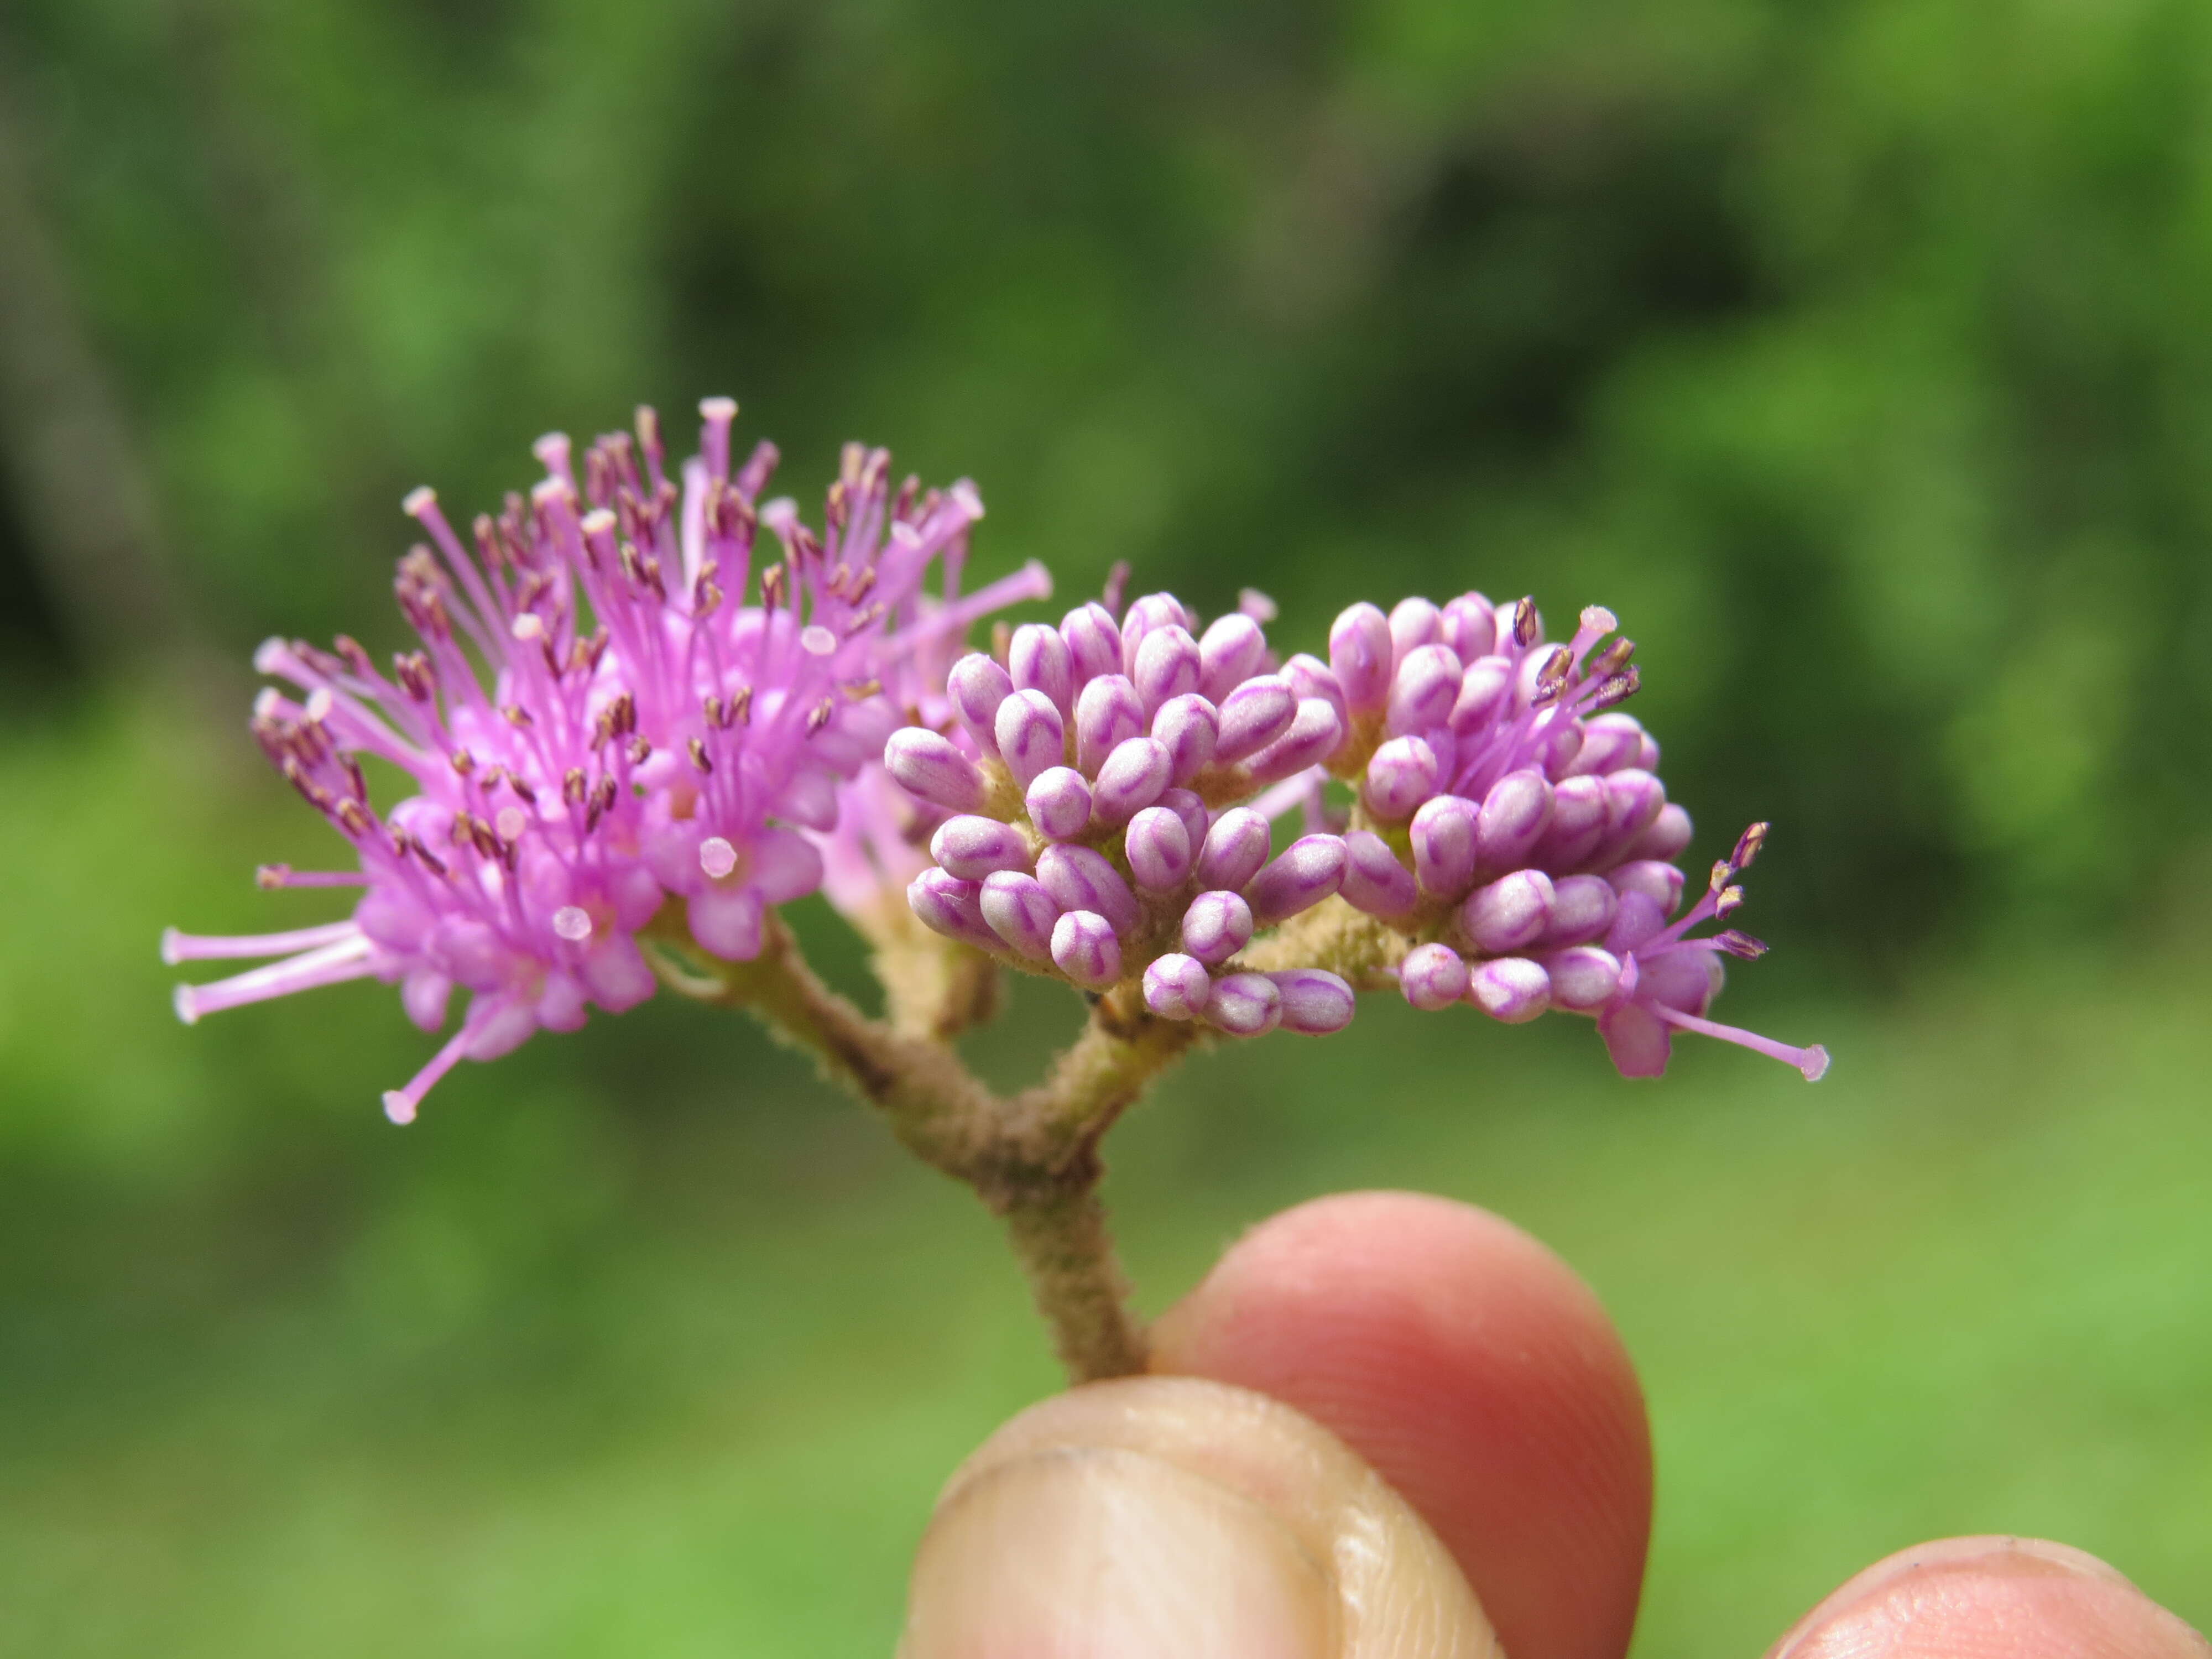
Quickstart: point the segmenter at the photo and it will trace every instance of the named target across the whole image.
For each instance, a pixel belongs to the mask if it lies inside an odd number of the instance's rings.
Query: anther
[[[1512,636],[1516,646],[1524,651],[1535,643],[1537,636],[1537,612],[1532,597],[1524,597],[1516,604],[1512,622]]]
[[[700,738],[695,736],[687,739],[687,750],[692,763],[701,774],[712,774],[713,769],[703,742]]]

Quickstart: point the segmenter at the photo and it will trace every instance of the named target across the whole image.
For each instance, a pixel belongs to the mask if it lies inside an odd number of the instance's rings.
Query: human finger
[[[1457,1561],[1514,1659],[1617,1659],[1626,1650],[1639,1593],[1650,1516],[1652,1460],[1642,1396],[1624,1346],[1593,1292],[1548,1249],[1494,1215],[1441,1199],[1406,1193],[1362,1193],[1320,1199],[1266,1220],[1231,1247],[1210,1276],[1155,1328],[1155,1370],[1215,1378],[1284,1401],[1334,1432],[1411,1502]]]
[[[1201,1378],[1153,1376],[1092,1384],[1042,1401],[1000,1429],[954,1475],[933,1514],[914,1566],[900,1659],[1498,1659],[1496,1638],[1450,1556],[1406,1502],[1333,1435],[1278,1401]]]
[[[1945,1540],[1900,1552],[1859,1574],[1815,1607],[1770,1651],[1769,1659],[2207,1659],[2212,1646],[2173,1614],[2154,1605],[2116,1570],[2081,1551],[2044,1540],[1980,1535]]]

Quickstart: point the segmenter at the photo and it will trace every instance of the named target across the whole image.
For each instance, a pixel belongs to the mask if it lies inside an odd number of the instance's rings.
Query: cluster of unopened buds
[[[1693,927],[1727,919],[1743,900],[1735,877],[1757,857],[1766,826],[1748,829],[1686,912],[1680,855],[1692,827],[1657,778],[1658,744],[1617,705],[1638,689],[1638,672],[1611,612],[1592,606],[1569,641],[1547,645],[1530,600],[1500,607],[1473,592],[1444,604],[1353,605],[1331,628],[1328,659],[1275,656],[1262,629],[1272,607],[1259,595],[1204,628],[1170,594],[1138,599],[1120,616],[1097,602],[1012,631],[999,656],[972,653],[951,666],[944,728],[909,726],[888,741],[887,769],[933,816],[933,863],[908,889],[915,915],[940,933],[1097,994],[1136,985],[1151,1015],[1249,1037],[1275,1028],[1325,1035],[1351,1022],[1356,992],[1393,985],[1419,1010],[1470,1004],[1499,1021],[1519,1024],[1553,1008],[1595,1016],[1617,1067],[1629,1076],[1660,1073],[1675,1028],[1728,1038],[1820,1076],[1828,1058],[1707,1020],[1724,955],[1756,957],[1765,947],[1734,928],[1693,938]],[[1296,810],[1306,830],[1276,853],[1276,820]]]
[[[1675,1029],[1726,1037],[1820,1075],[1827,1058],[1709,1021],[1723,956],[1756,957],[1765,947],[1736,930],[1691,935],[1734,912],[1765,826],[1747,830],[1688,909],[1679,866],[1692,827],[1657,778],[1658,746],[1619,705],[1638,683],[1611,613],[1592,607],[1565,643],[1547,644],[1534,605],[1461,598],[1345,610],[1320,657],[1277,658],[1263,631],[1273,607],[1258,593],[1206,626],[1170,595],[1098,601],[999,634],[996,651],[962,653],[972,623],[1051,590],[1036,565],[969,594],[960,590],[977,492],[892,484],[887,452],[848,446],[817,532],[788,500],[761,499],[778,456],[767,442],[733,463],[729,400],[706,401],[699,452],[671,473],[653,412],[576,455],[562,436],[539,441],[543,480],[460,538],[426,489],[405,503],[428,539],[400,559],[395,591],[420,643],[381,665],[358,643],[268,642],[256,665],[290,686],[261,694],[252,730],[273,764],[349,842],[356,867],[318,873],[264,867],[264,885],[363,888],[349,920],[266,936],[164,938],[167,959],[279,958],[223,981],[177,990],[181,1018],[367,975],[398,985],[409,1017],[435,1031],[457,988],[471,998],[456,1031],[386,1109],[404,1121],[449,1067],[644,1000],[666,970],[640,944],[669,937],[724,963],[758,957],[775,908],[819,889],[880,945],[898,895],[947,947],[1063,979],[1131,1018],[1195,1023],[1231,1036],[1340,1030],[1358,992],[1394,988],[1420,1010],[1468,1004],[1510,1024],[1554,1009],[1593,1015],[1620,1072],[1658,1073]],[[365,760],[398,769],[408,793],[384,809],[372,805]],[[1296,812],[1304,830],[1278,849],[1278,823]]]

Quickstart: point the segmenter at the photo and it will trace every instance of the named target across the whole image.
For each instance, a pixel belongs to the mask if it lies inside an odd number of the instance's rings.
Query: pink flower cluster
[[[1747,830],[1696,904],[1679,918],[1691,821],[1657,778],[1658,745],[1617,705],[1637,690],[1638,676],[1611,613],[1593,606],[1565,644],[1547,644],[1532,602],[1500,607],[1470,592],[1440,607],[1425,599],[1347,608],[1331,629],[1328,661],[1302,653],[1280,663],[1265,640],[1263,600],[1204,628],[1170,595],[1140,598],[1121,616],[1096,603],[1013,632],[1003,660],[974,653],[951,670],[948,719],[894,733],[884,754],[890,773],[939,821],[908,896],[916,915],[938,932],[1097,993],[1130,981],[1158,1017],[1203,1020],[1230,1035],[1340,1030],[1352,1017],[1352,985],[1317,962],[1255,971],[1242,958],[1255,937],[1335,898],[1379,922],[1385,971],[1416,1008],[1469,1004],[1511,1024],[1556,1009],[1594,1015],[1617,1067],[1632,1077],[1663,1071],[1674,1029],[1723,1036],[1821,1075],[1827,1058],[1709,1021],[1723,953],[1753,957],[1765,947],[1735,930],[1692,939],[1689,929],[1732,913],[1766,827]],[[1332,776],[1352,787],[1357,827],[1335,831],[1323,789]],[[1303,803],[1310,830],[1275,853],[1273,818]],[[1345,966],[1350,946],[1309,930],[1316,949]]]
[[[603,435],[578,459],[563,435],[538,441],[545,477],[461,542],[426,488],[405,503],[429,539],[399,560],[395,592],[420,644],[381,667],[350,638],[328,650],[272,639],[255,665],[294,688],[261,694],[252,731],[274,765],[352,846],[356,872],[263,871],[264,886],[363,886],[351,919],[295,932],[231,939],[165,935],[165,960],[282,957],[223,981],[177,989],[181,1018],[364,975],[398,984],[410,1018],[436,1031],[456,987],[471,998],[459,1029],[410,1083],[384,1096],[387,1114],[403,1122],[453,1064],[506,1053],[539,1029],[574,1030],[592,1006],[617,1012],[650,996],[656,983],[637,937],[671,897],[682,900],[690,937],[713,955],[739,961],[759,952],[766,912],[823,884],[823,842],[867,776],[906,709],[925,708],[974,617],[1050,592],[1040,566],[963,598],[958,591],[969,530],[983,508],[965,481],[942,493],[891,482],[888,452],[848,446],[817,533],[787,500],[760,500],[779,457],[765,441],[732,467],[733,402],[706,400],[700,451],[670,476],[654,413],[640,410],[635,433]],[[398,768],[410,792],[384,810],[372,805],[365,760]],[[763,526],[775,559],[752,569]],[[939,593],[924,591],[932,564],[942,571]]]

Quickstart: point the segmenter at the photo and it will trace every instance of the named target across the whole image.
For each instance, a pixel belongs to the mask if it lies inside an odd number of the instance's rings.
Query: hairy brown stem
[[[947,1044],[923,1034],[910,1019],[894,1024],[870,1018],[813,974],[786,925],[771,915],[758,958],[737,964],[701,956],[676,925],[653,930],[649,953],[665,983],[694,999],[755,1012],[781,1040],[814,1054],[830,1076],[884,1114],[903,1144],[933,1167],[971,1186],[1000,1218],[1071,1380],[1079,1382],[1141,1372],[1146,1364],[1146,1338],[1127,1307],[1128,1287],[1114,1251],[1097,1188],[1104,1172],[1097,1146],[1105,1130],[1194,1040],[1194,1027],[1160,1021],[1111,995],[1097,1005],[1091,1023],[1040,1085],[1009,1100],[986,1089]]]

